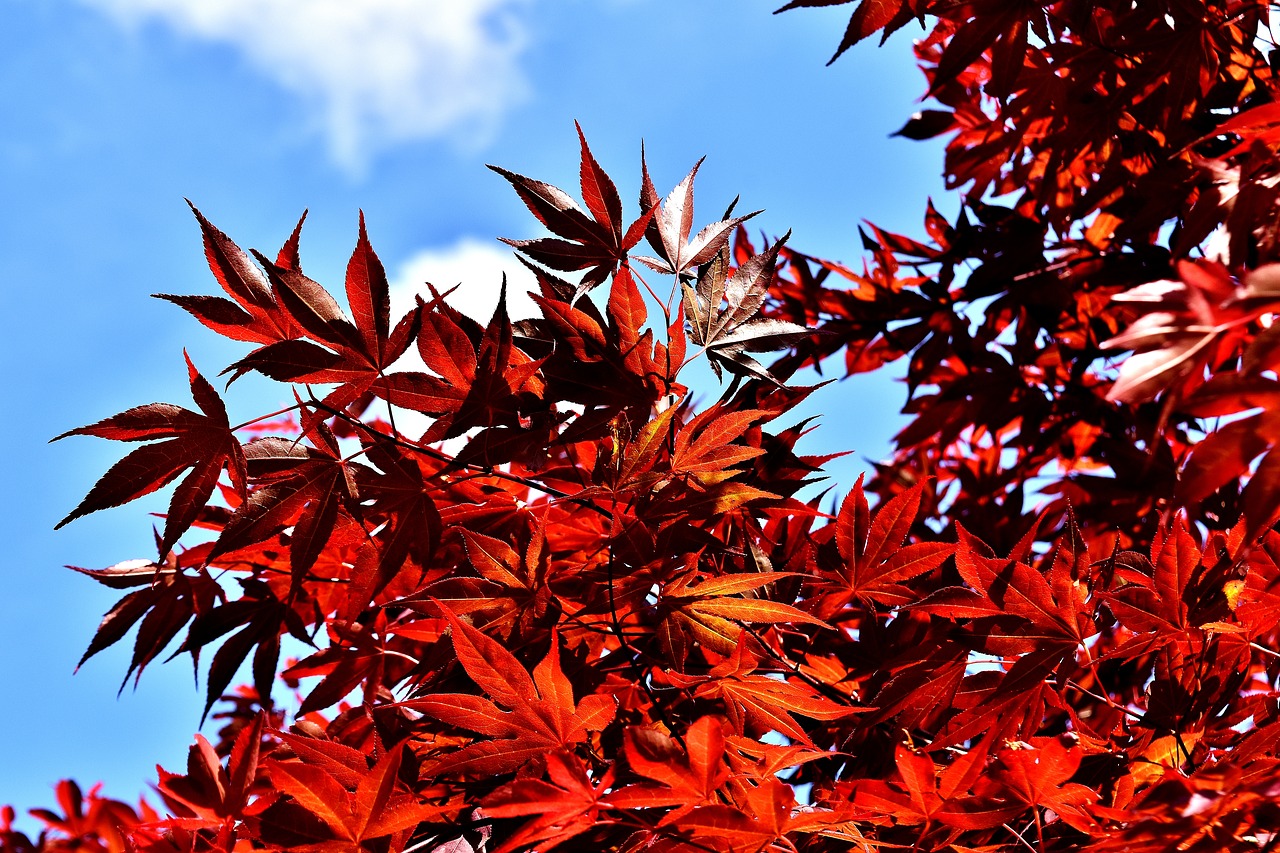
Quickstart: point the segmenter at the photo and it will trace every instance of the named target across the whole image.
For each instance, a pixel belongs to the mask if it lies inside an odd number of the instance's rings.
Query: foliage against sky
[[[531,276],[495,236],[532,236],[524,208],[486,162],[503,164],[569,188],[577,178],[572,121],[580,117],[598,158],[613,170],[635,165],[644,139],[653,180],[670,188],[700,156],[709,155],[699,178],[699,197],[709,215],[740,194],[766,209],[755,229],[804,229],[807,248],[854,257],[859,217],[875,211],[908,228],[917,214],[896,198],[938,192],[936,147],[887,138],[911,114],[919,74],[907,51],[870,51],[827,69],[823,64],[842,11],[775,17],[768,2],[648,0],[644,3],[553,0],[520,17],[525,43],[516,60],[528,87],[526,101],[509,104],[486,148],[468,147],[466,138],[373,139],[361,174],[334,162],[321,105],[275,83],[234,45],[176,31],[154,15],[129,24],[72,0],[16,0],[6,8],[6,49],[0,53],[0,104],[10,120],[0,138],[0,166],[8,204],[0,208],[0,279],[0,301],[18,321],[0,341],[6,363],[29,363],[7,386],[16,399],[47,401],[3,422],[6,478],[31,487],[0,498],[11,543],[4,567],[21,581],[0,603],[0,659],[5,675],[46,699],[44,712],[32,716],[17,704],[1,705],[0,802],[40,803],[62,775],[107,780],[107,791],[131,796],[154,777],[156,763],[179,766],[202,707],[189,666],[156,667],[114,699],[131,654],[121,643],[71,675],[112,594],[61,567],[102,565],[104,555],[137,556],[153,548],[146,512],[163,512],[169,499],[163,491],[139,500],[136,510],[94,514],[54,532],[55,525],[118,456],[112,443],[81,440],[48,445],[48,438],[137,401],[182,400],[187,391],[182,350],[211,371],[242,356],[238,344],[207,333],[150,292],[201,293],[211,282],[188,197],[224,230],[251,246],[276,249],[307,207],[307,272],[321,281],[342,281],[360,208],[391,280],[393,311],[401,317],[424,280],[464,284],[448,301],[483,321],[492,314],[502,273],[508,272],[511,316],[532,317]],[[816,159],[780,158],[792,135],[786,122],[765,123],[749,134],[725,134],[722,122],[653,121],[641,102],[617,97],[657,85],[672,116],[694,116],[705,103],[722,103],[723,56],[703,48],[709,40],[729,40],[753,60],[733,72],[752,99],[816,112],[838,92],[847,106],[814,142]],[[808,435],[810,452],[858,451],[835,462],[830,473],[847,488],[885,448],[903,392],[887,379],[857,382],[857,398],[877,413]],[[290,403],[289,390],[248,376],[226,402],[236,422]],[[818,161],[856,143],[875,168],[870,175],[823,174]],[[657,68],[640,53],[615,49],[624,38],[665,43],[684,60]],[[834,418],[849,397],[818,395],[805,411]],[[850,82],[865,75],[885,82],[873,92],[856,91]],[[639,175],[618,174],[628,198]]]
[[[229,699],[217,745],[198,740],[184,775],[162,771],[159,789],[171,819],[91,795],[85,816],[71,782],[59,789],[67,815],[37,814],[57,833],[128,836],[143,849],[478,849],[841,850],[897,845],[920,849],[1269,849],[1277,836],[1276,582],[1280,583],[1276,435],[1276,125],[1265,3],[1132,4],[932,4],[862,0],[837,51],[927,15],[930,34],[915,46],[935,102],[900,131],[910,138],[947,137],[946,176],[964,202],[949,218],[926,202],[920,239],[866,225],[864,264],[827,262],[746,230],[747,212],[694,218],[694,169],[667,194],[658,193],[643,159],[635,207],[628,209],[579,129],[579,202],[555,186],[494,166],[551,236],[511,240],[537,278],[536,316],[512,323],[503,298],[486,324],[457,312],[433,286],[399,317],[362,220],[339,300],[302,272],[298,227],[279,253],[248,255],[197,211],[208,263],[225,296],[162,295],[249,351],[222,371],[233,382],[252,372],[294,387],[294,405],[232,427],[218,390],[186,359],[193,409],[157,402],[67,433],[144,443],[114,464],[62,523],[129,501],[178,479],[153,560],[80,571],[125,594],[102,621],[86,659],[139,628],[128,672],[139,675],[171,643],[206,665],[206,713],[250,660],[253,684]],[[906,360],[909,421],[888,459],[827,512],[803,491],[827,459],[797,454],[796,405],[814,392],[795,371],[836,357],[850,375]],[[281,673],[287,686],[307,678],[295,717],[273,702],[284,634],[315,649]],[[703,358],[726,383],[717,400],[696,401],[682,371]],[[193,525],[215,538],[170,551]]]

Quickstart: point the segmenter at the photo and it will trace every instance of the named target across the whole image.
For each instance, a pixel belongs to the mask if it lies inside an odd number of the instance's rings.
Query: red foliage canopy
[[[198,738],[184,772],[160,774],[165,816],[60,785],[61,812],[33,811],[49,828],[35,843],[0,819],[4,850],[594,851],[1121,850],[1274,849],[1280,836],[1280,531],[1280,380],[1280,89],[1270,65],[1267,4],[1240,0],[1158,2],[860,0],[838,50],[919,19],[931,28],[916,50],[935,102],[901,129],[911,139],[947,134],[946,178],[964,197],[954,222],[927,205],[922,240],[867,227],[861,270],[802,254],[779,240],[757,251],[734,215],[694,230],[693,170],[663,199],[643,166],[634,216],[580,135],[582,205],[559,188],[498,168],[551,237],[511,241],[538,274],[540,318],[511,323],[503,301],[485,326],[453,310],[433,287],[404,317],[391,317],[386,277],[362,225],[345,281],[346,307],[300,270],[298,229],[275,259],[248,255],[197,212],[211,269],[227,296],[166,296],[212,330],[255,347],[224,372],[256,372],[294,387],[292,411],[232,427],[216,390],[188,361],[195,410],[152,403],[72,432],[143,443],[108,471],[66,520],[126,502],[178,479],[156,558],[82,572],[127,593],[103,619],[85,658],[138,630],[129,674],[139,673],[175,639],[194,657],[213,645],[205,713],[226,698],[218,744]],[[827,513],[808,490],[824,460],[796,453],[804,427],[787,416],[814,388],[788,384],[797,370],[841,355],[849,375],[906,360],[911,422],[896,438],[895,454]],[[700,356],[733,376],[718,399],[698,411],[680,373]],[[301,692],[291,715],[271,697],[277,678]],[[279,671],[286,633],[311,650]],[[246,660],[255,683],[224,697]],[[175,548],[192,527],[214,538]],[[786,7],[837,5],[841,0],[796,0]]]

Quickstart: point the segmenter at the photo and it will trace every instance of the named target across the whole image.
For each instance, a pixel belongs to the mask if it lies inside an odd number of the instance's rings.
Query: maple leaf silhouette
[[[233,339],[267,345],[296,338],[303,332],[280,303],[267,278],[244,251],[208,221],[198,209],[187,200],[201,228],[207,262],[216,279],[232,300],[220,297],[159,294],[154,296],[181,306],[209,329]],[[305,212],[278,256],[276,265],[301,272],[298,256],[298,245],[302,226],[307,216]]]
[[[223,593],[218,585],[207,573],[188,574],[180,570],[171,551],[165,564],[135,561],[101,570],[75,569],[113,588],[137,587],[117,601],[105,615],[77,666],[122,639],[134,625],[139,625],[132,656],[120,689],[136,671],[139,678],[143,669],[161,653],[195,614],[209,610]]]
[[[840,43],[827,65],[832,63],[848,49],[876,32],[883,30],[882,43],[894,32],[915,18],[924,14],[925,5],[917,0],[861,0],[852,14]],[[775,14],[802,7],[818,7],[848,4],[858,0],[793,0],[775,11]]]
[[[775,272],[778,254],[790,232],[763,252],[752,256],[729,274],[727,247],[718,251],[700,273],[695,288],[682,281],[685,317],[689,320],[691,340],[706,350],[710,364],[719,378],[722,366],[736,373],[753,375],[780,385],[775,376],[746,352],[782,349],[812,333],[803,326],[783,320],[757,316],[768,294]]]
[[[606,280],[639,241],[654,214],[656,205],[642,205],[643,214],[624,230],[620,197],[614,184],[592,155],[581,129],[575,122],[581,147],[580,179],[583,198],[590,216],[580,208],[568,194],[553,186],[492,165],[488,167],[508,180],[529,209],[556,237],[527,240],[513,240],[502,238],[504,242],[549,268],[562,271],[588,270],[568,301],[572,303],[581,295]]]
[[[274,262],[258,252],[253,253],[265,271],[276,301],[298,332],[261,346],[226,369],[234,379],[253,369],[279,381],[337,385],[324,399],[329,408],[343,409],[368,391],[407,350],[417,332],[418,310],[413,308],[392,328],[389,313],[389,287],[383,266],[369,243],[363,212],[360,213],[358,241],[347,265],[345,289],[354,320],[348,319],[335,299],[322,285],[303,274],[296,262],[296,236]]]
[[[733,217],[727,212],[724,218],[705,226],[691,238],[694,209],[694,180],[703,160],[699,160],[684,179],[661,202],[649,175],[642,148],[642,186],[639,203],[642,209],[657,210],[645,233],[647,241],[660,257],[636,256],[636,260],[659,272],[680,276],[718,255],[726,247],[735,227],[761,213],[757,211],[739,217]]]
[[[195,520],[212,493],[225,467],[239,495],[246,494],[247,472],[245,457],[230,427],[224,405],[212,386],[201,376],[185,353],[192,396],[201,410],[200,414],[170,404],[156,403],[131,409],[96,423],[61,434],[54,441],[71,435],[89,435],[124,441],[164,439],[131,452],[106,472],[81,503],[56,525],[55,529],[91,512],[125,503],[155,491],[178,477],[185,469],[192,469],[173,492],[159,548],[163,558]]]

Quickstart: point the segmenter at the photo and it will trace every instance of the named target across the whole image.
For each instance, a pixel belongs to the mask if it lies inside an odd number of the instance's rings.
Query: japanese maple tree
[[[105,473],[63,523],[176,483],[154,558],[79,571],[123,593],[91,638],[85,660],[136,630],[128,678],[172,649],[206,663],[206,710],[224,723],[213,743],[198,735],[186,767],[160,770],[154,804],[127,805],[63,781],[34,842],[0,812],[0,848],[18,851],[568,851],[1125,850],[1275,850],[1280,843],[1280,377],[1280,111],[1268,4],[1241,0],[1158,2],[857,0],[838,50],[921,23],[916,49],[931,101],[899,131],[910,139],[948,136],[944,174],[961,201],[952,219],[925,202],[922,236],[864,228],[865,261],[852,267],[747,235],[748,215],[694,216],[695,167],[664,196],[642,162],[631,206],[578,132],[581,201],[552,185],[497,167],[547,234],[508,242],[537,276],[539,317],[512,323],[502,298],[487,323],[458,313],[430,283],[404,316],[392,316],[386,276],[362,220],[341,295],[302,273],[299,224],[278,254],[247,253],[196,210],[209,265],[224,295],[163,295],[211,330],[247,345],[222,393],[187,359],[193,405],[143,405],[67,433],[140,443]],[[894,367],[906,374],[908,423],[889,458],[842,495],[820,493],[822,458],[802,454],[795,406],[817,390],[800,368],[855,374]],[[232,426],[221,400],[247,372],[290,386],[292,407]],[[701,358],[723,379],[717,395],[700,402],[685,383]],[[783,8],[842,5],[843,0],[796,0]]]

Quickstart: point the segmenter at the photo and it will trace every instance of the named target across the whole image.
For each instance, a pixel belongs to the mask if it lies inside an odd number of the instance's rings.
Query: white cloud
[[[400,266],[390,283],[393,316],[400,317],[412,306],[414,295],[420,293],[430,297],[424,282],[431,282],[441,293],[456,285],[461,285],[445,299],[454,308],[484,324],[490,319],[496,306],[504,272],[507,277],[507,304],[511,319],[522,319],[541,315],[539,308],[528,295],[528,291],[537,291],[536,278],[516,258],[512,250],[500,244],[466,237],[449,246],[420,251]]]
[[[157,19],[183,35],[234,45],[255,68],[318,107],[336,162],[359,173],[378,149],[403,141],[445,136],[476,143],[491,135],[505,111],[524,97],[528,87],[518,61],[527,43],[522,15],[533,0],[80,0],[130,24]]]
[[[513,320],[541,316],[540,310],[526,292],[537,289],[536,278],[515,258],[513,250],[493,241],[481,241],[473,237],[465,237],[448,246],[422,250],[411,257],[389,277],[392,322],[402,317],[413,305],[415,295],[422,294],[430,300],[430,292],[423,282],[429,282],[443,293],[455,285],[461,285],[445,299],[453,307],[485,325],[491,317],[497,304],[504,273],[507,277],[507,310]],[[430,426],[431,418],[409,410],[397,409],[395,416],[396,428],[406,435],[419,436]],[[397,371],[427,370],[416,348],[411,347],[396,364]],[[445,452],[456,453],[466,442],[460,437],[444,444]]]

